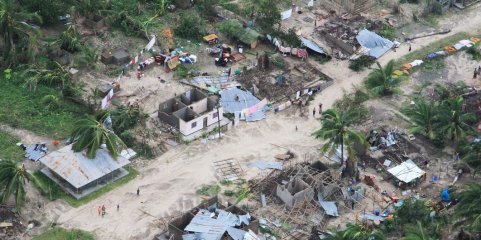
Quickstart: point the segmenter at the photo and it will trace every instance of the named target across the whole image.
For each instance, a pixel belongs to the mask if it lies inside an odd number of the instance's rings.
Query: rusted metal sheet
[[[95,159],[89,159],[84,152],[73,152],[72,145],[69,145],[56,151],[48,154],[40,160],[45,166],[75,187],[80,188],[130,163],[131,162],[122,156],[118,156],[117,161],[113,159],[106,149],[98,149]]]

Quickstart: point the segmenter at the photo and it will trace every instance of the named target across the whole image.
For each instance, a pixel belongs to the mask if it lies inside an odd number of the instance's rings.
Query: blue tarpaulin
[[[448,190],[445,188],[444,187],[441,193],[441,200],[444,202],[449,202],[450,198]]]
[[[364,47],[369,49],[368,54],[370,56],[377,58],[381,57],[384,54],[392,48],[394,44],[393,42],[380,36],[377,34],[366,29],[360,31],[357,36],[356,38],[359,44]]]

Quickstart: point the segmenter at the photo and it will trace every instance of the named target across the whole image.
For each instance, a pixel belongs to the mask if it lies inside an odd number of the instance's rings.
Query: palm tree
[[[481,184],[477,183],[469,183],[464,186],[462,190],[458,196],[459,201],[455,208],[454,215],[458,220],[457,225],[461,225],[466,226],[472,230],[477,232],[481,231]]]
[[[25,53],[32,59],[34,59],[34,54],[38,52],[38,43],[41,32],[33,26],[25,22],[29,20],[35,20],[41,23],[41,19],[37,14],[31,13],[25,13],[14,0],[0,0],[0,35],[3,35],[4,40],[3,58],[7,67],[18,63],[17,57]],[[17,52],[18,49],[21,52]]]
[[[346,230],[345,228],[343,236],[345,239],[354,240],[381,240],[385,239],[385,237],[382,232],[381,232],[377,230],[371,230],[361,225],[355,224],[348,224]]]
[[[473,177],[480,169],[481,171],[481,141],[480,141],[468,147],[468,151],[466,153],[462,158],[462,160],[470,166],[474,170],[473,173]]]
[[[25,181],[29,181],[35,179],[33,175],[27,171],[24,165],[22,163],[21,165],[11,160],[0,160],[0,202],[3,203],[7,201],[13,193],[15,199],[16,207],[19,208],[23,203],[25,199]]]
[[[422,222],[417,221],[417,223],[415,227],[413,226],[408,226],[405,230],[405,237],[402,238],[402,240],[435,240],[435,239],[429,236],[424,228],[421,223]]]
[[[340,146],[341,150],[341,166],[343,165],[344,157],[344,148],[346,145],[349,156],[353,156],[354,151],[352,146],[356,143],[360,143],[361,145],[365,145],[365,139],[360,133],[350,129],[351,126],[356,122],[358,115],[355,111],[341,111],[339,112],[335,109],[329,109],[322,113],[322,127],[313,133],[313,136],[317,139],[328,140],[328,143],[324,145],[321,149],[321,153],[323,154],[329,151],[329,155],[332,156],[338,147]]]
[[[411,132],[416,134],[419,133],[423,134],[431,140],[435,139],[436,136],[435,131],[438,122],[436,112],[437,114],[437,103],[430,102],[428,103],[422,99],[416,101],[414,107],[405,109],[403,111],[410,119],[413,125]]]
[[[383,95],[388,95],[399,92],[398,84],[405,78],[401,76],[393,77],[394,67],[394,61],[392,60],[383,68],[378,61],[377,63],[378,68],[373,70],[368,76],[367,81],[366,79],[365,85],[370,93],[376,96]]]
[[[439,116],[440,116],[440,122],[442,122],[441,132],[445,133],[453,141],[458,142],[463,139],[466,135],[466,133],[472,130],[472,127],[467,124],[466,122],[476,121],[476,116],[471,113],[462,113],[462,107],[464,100],[462,96],[459,96],[458,98],[446,100],[442,106]]]
[[[84,119],[79,120],[76,125],[71,135],[71,139],[75,139],[72,149],[77,152],[87,149],[87,156],[90,158],[94,158],[98,149],[99,149],[102,144],[105,144],[109,152],[114,159],[118,158],[119,151],[121,147],[126,146],[123,142],[113,131],[106,128],[103,123],[104,117],[99,121],[91,116],[89,116]]]

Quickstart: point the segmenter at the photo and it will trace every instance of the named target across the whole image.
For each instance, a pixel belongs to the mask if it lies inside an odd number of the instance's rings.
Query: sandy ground
[[[291,149],[299,155],[310,151],[320,143],[309,136],[320,125],[317,119],[311,117],[307,119],[285,113],[276,114],[270,113],[266,120],[254,123],[242,123],[227,133],[221,141],[210,141],[206,144],[195,142],[189,145],[178,146],[154,160],[148,165],[139,169],[141,175],[132,181],[85,205],[78,208],[73,208],[60,201],[50,202],[45,205],[45,209],[37,210],[50,221],[57,222],[60,226],[68,228],[77,228],[94,232],[98,239],[150,239],[159,232],[159,223],[155,219],[179,211],[183,211],[191,208],[199,202],[200,198],[194,194],[196,188],[203,184],[211,183],[218,180],[214,172],[213,161],[229,158],[233,158],[239,161],[244,168],[247,161],[254,159],[270,159],[276,154],[286,151],[270,144],[273,143]],[[355,73],[349,70],[347,61],[333,60],[318,67],[333,79],[335,83],[317,96],[314,101],[315,107],[319,103],[323,103],[326,108],[330,107],[334,101],[340,98],[344,89],[350,91],[353,85],[359,84],[369,71]],[[465,31],[473,32],[481,23],[481,14],[476,13],[480,9],[479,4],[464,13],[462,18],[470,21],[458,20],[454,23],[450,23],[450,18],[442,22],[452,25],[452,32],[446,35],[440,35],[416,40],[412,46],[413,50],[419,49],[433,42],[458,32]],[[147,89],[154,91],[158,94],[167,93],[172,94],[171,86],[157,84],[158,79],[154,72],[146,75],[153,80],[126,83],[132,90],[139,83]],[[388,53],[380,59],[381,64],[400,57],[408,53],[408,47],[404,45],[397,51]],[[97,215],[97,207],[102,204],[106,206],[108,214],[103,218]],[[248,177],[257,174],[249,169]],[[140,188],[140,197],[135,194],[136,188]],[[120,212],[115,210],[116,204],[120,204]],[[295,130],[296,124],[300,130]]]

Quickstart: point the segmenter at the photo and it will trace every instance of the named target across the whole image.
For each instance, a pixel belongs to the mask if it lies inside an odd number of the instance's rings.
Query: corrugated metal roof
[[[130,163],[130,161],[120,155],[115,161],[106,149],[98,149],[95,159],[90,159],[85,156],[83,152],[73,152],[72,145],[68,145],[54,152],[52,152],[39,160],[51,170],[75,187],[79,188],[108,174]]]
[[[408,159],[397,166],[389,169],[388,170],[390,173],[403,182],[408,183],[417,178],[421,177],[421,176],[426,173],[416,165],[412,160]]]
[[[369,49],[368,55],[377,58],[381,57],[384,54],[392,48],[394,44],[393,42],[380,36],[377,34],[366,29],[365,29],[361,31],[360,31],[356,37],[357,40],[360,45],[364,47]]]
[[[339,216],[337,207],[334,201],[319,201],[320,206],[324,209],[326,214],[332,216]]]
[[[303,45],[308,48],[312,50],[321,54],[326,54],[324,50],[321,48],[315,43],[314,42],[302,37],[300,37],[300,39]]]
[[[257,104],[260,100],[256,98],[253,94],[247,91],[244,91],[237,88],[232,88],[230,89],[221,91],[220,93],[221,97],[220,101],[223,108],[225,112],[229,113],[233,113],[238,112]],[[236,97],[239,97],[237,102]]]

